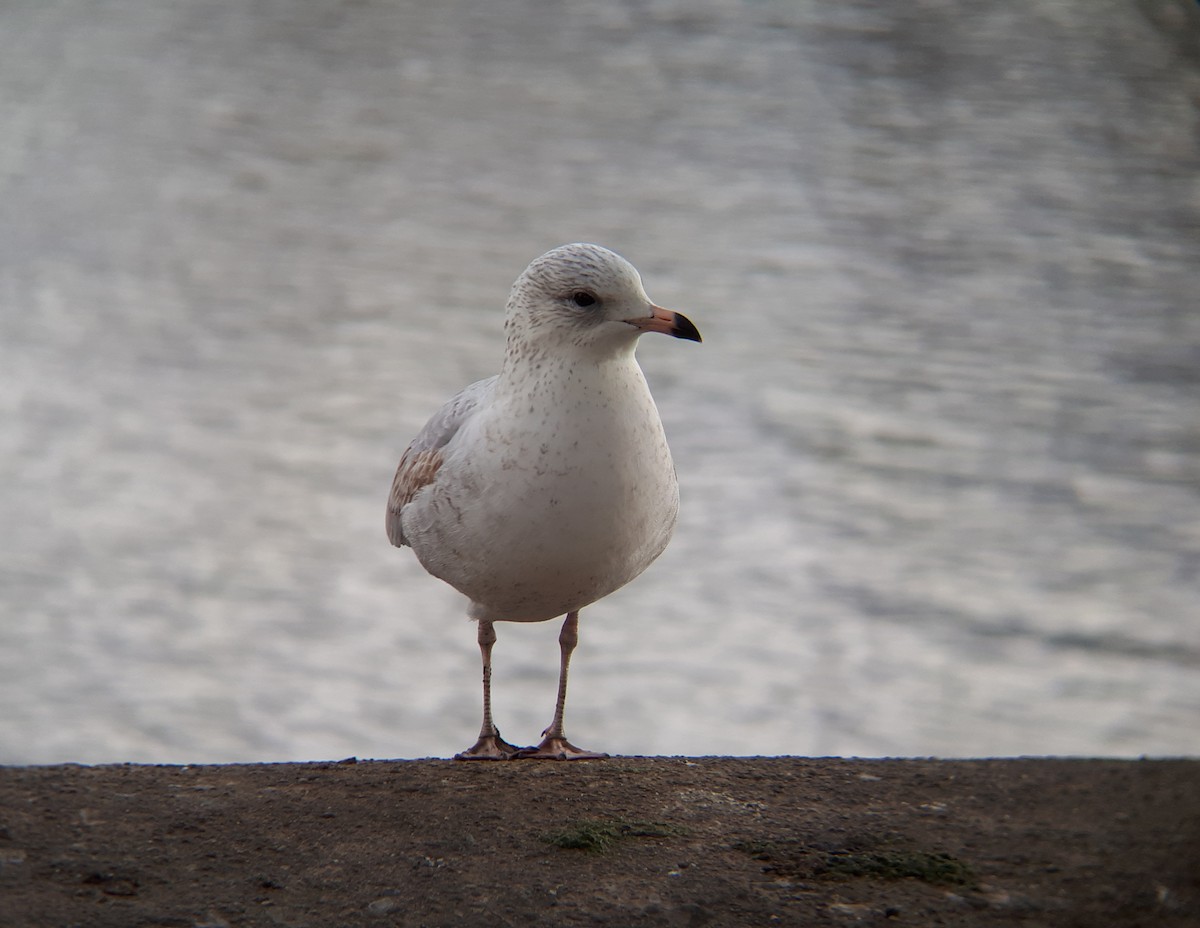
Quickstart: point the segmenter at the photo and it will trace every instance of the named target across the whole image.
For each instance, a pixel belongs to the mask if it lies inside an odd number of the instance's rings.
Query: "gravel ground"
[[[459,763],[435,760],[181,767],[67,766],[0,769],[0,925],[21,926],[461,925],[468,924],[756,925],[787,924],[1190,926],[1200,924],[1200,770],[1197,762],[1028,759],[975,761],[626,757],[579,763]]]

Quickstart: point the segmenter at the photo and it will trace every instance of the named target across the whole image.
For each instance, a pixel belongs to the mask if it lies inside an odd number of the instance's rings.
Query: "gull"
[[[689,318],[651,303],[636,269],[620,255],[592,243],[563,244],[534,260],[514,283],[505,310],[506,351],[499,374],[466,387],[431,418],[402,455],[390,492],[385,526],[392,545],[411,547],[424,568],[469,598],[468,616],[476,621],[483,668],[483,719],[478,741],[456,760],[534,758],[573,760],[608,756],[574,747],[566,738],[563,721],[570,658],[578,640],[579,611],[630,582],[663,552],[673,532],[679,505],[677,478],[660,417],[634,352],[639,336],[650,331],[699,342],[702,338]],[[553,719],[537,747],[517,747],[502,739],[491,712],[491,658],[496,622],[542,622],[566,615],[561,630],[558,693]]]

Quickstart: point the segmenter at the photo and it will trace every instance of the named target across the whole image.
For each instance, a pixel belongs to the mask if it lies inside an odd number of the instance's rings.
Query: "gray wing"
[[[401,523],[401,513],[418,491],[434,481],[443,459],[443,450],[489,395],[497,378],[493,377],[471,384],[446,403],[425,425],[402,455],[390,492],[386,520],[386,527],[389,540],[395,546],[406,545]]]

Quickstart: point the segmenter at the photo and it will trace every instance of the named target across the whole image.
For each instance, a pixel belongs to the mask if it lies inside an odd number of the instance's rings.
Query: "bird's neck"
[[[530,382],[550,382],[596,376],[620,376],[621,372],[639,369],[634,354],[636,338],[616,343],[574,342],[560,340],[526,341],[510,338],[497,385],[500,389],[528,390]]]

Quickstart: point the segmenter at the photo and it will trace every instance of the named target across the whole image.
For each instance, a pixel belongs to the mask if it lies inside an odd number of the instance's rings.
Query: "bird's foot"
[[[571,744],[565,737],[546,736],[537,747],[519,749],[514,756],[515,759],[583,760],[608,758],[608,754],[582,750]]]
[[[528,748],[521,748],[507,742],[497,733],[490,735],[481,735],[477,742],[470,748],[455,755],[454,760],[509,760],[519,756],[521,751],[532,750]]]

